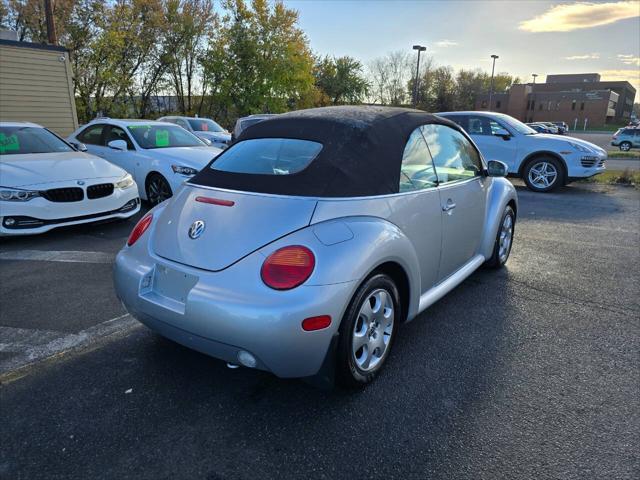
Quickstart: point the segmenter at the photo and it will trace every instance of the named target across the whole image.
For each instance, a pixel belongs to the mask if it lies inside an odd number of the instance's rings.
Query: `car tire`
[[[553,157],[547,156],[540,156],[528,161],[523,170],[523,179],[528,188],[533,191],[546,193],[554,190],[564,184],[565,174],[564,168],[560,161]]]
[[[360,388],[372,382],[382,368],[390,353],[402,315],[402,308],[397,287],[391,278],[385,274],[380,273],[370,276],[356,291],[341,322],[336,363],[336,378],[339,384],[348,388]]]
[[[164,201],[172,196],[172,191],[168,182],[161,174],[153,172],[154,173],[149,174],[145,183],[145,189],[148,202],[153,206],[154,206]]]
[[[625,141],[626,142],[622,142],[619,146],[619,149],[624,152],[627,152],[631,150],[632,146],[633,145],[629,142]]]
[[[505,265],[509,257],[511,250],[515,228],[516,216],[512,207],[508,205],[505,209],[501,218],[491,258],[486,261],[485,266],[492,268],[500,268]]]

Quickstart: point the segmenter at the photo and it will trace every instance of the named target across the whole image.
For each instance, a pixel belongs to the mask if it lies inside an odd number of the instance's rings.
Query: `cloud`
[[[624,1],[600,3],[589,3],[583,2],[571,4],[563,4],[552,7],[542,14],[519,24],[519,29],[530,32],[566,32],[579,29],[590,28],[613,23],[625,19],[640,17],[640,2],[636,1]]]
[[[444,48],[455,46],[459,45],[458,44],[457,42],[448,40],[444,39],[446,40],[442,40],[435,42],[435,44],[437,47]]]
[[[577,55],[565,57],[566,60],[582,60],[595,59],[599,59],[600,55],[597,53],[590,53],[592,54]]]
[[[627,65],[631,65],[635,66],[640,67],[640,57],[636,56],[632,54],[618,54],[617,57],[621,62]]]
[[[601,77],[603,81],[627,81],[637,90],[635,91],[640,91],[640,69],[618,69],[616,70],[605,70],[600,72]]]

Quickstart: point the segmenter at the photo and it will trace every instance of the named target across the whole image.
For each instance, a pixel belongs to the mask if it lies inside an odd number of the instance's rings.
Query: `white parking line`
[[[52,251],[30,250],[19,250],[15,251],[0,252],[0,260],[17,260],[40,261],[56,262],[75,263],[87,263],[110,264],[114,262],[115,258],[115,254],[102,252],[82,251]]]
[[[87,346],[101,338],[120,332],[126,332],[140,324],[128,314],[124,314],[91,327],[74,334],[45,330],[25,329],[0,326],[0,351],[14,354],[4,361],[0,361],[0,378],[16,369],[75,348]]]

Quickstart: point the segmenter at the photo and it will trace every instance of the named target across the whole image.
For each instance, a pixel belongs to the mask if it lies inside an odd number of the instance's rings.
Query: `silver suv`
[[[227,148],[231,140],[231,134],[212,119],[196,117],[172,116],[166,116],[158,119],[158,121],[170,122],[178,125],[200,138],[211,142],[212,146],[222,149]]]
[[[612,146],[618,146],[621,151],[628,151],[632,148],[640,148],[640,128],[627,127],[619,129],[613,136],[611,143]]]

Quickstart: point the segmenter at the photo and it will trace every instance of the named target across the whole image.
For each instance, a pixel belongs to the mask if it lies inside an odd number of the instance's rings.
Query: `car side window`
[[[186,121],[180,118],[179,118],[174,121],[174,123],[187,130],[191,130],[190,129]]]
[[[482,116],[470,116],[468,119],[468,127],[465,129],[469,135],[488,135],[486,136],[494,135],[496,131],[503,128],[500,124],[493,120],[488,117]]]
[[[102,141],[102,136],[104,129],[107,126],[103,124],[98,124],[96,125],[92,125],[88,127],[79,134],[77,135],[77,139],[81,142],[85,144],[96,145],[105,145]]]
[[[402,192],[422,190],[427,188],[431,188],[437,186],[437,178],[430,152],[419,127],[413,131],[408,140],[404,150],[401,168],[399,191]]]
[[[434,124],[422,126],[421,129],[433,159],[439,185],[467,180],[482,174],[482,164],[479,153],[463,134],[447,126]]]
[[[105,141],[105,145],[114,140],[124,140],[127,144],[127,150],[135,150],[133,143],[128,134],[121,128],[117,126],[111,126]]]

